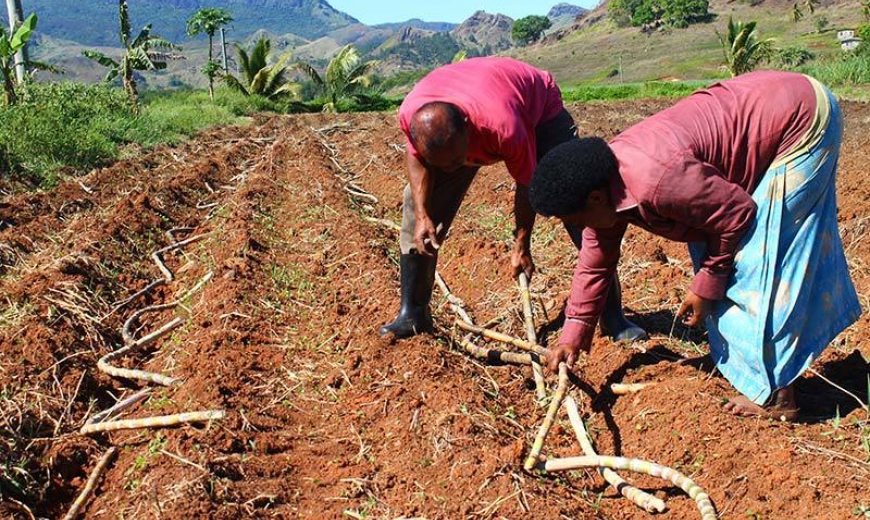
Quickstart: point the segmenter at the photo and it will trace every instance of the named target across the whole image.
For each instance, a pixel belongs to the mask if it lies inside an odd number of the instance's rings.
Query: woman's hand
[[[692,327],[697,327],[702,323],[710,313],[714,302],[699,296],[689,290],[677,314],[677,318],[682,318],[683,324]]]

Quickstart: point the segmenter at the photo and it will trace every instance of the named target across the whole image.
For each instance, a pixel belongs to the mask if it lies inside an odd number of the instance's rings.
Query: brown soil
[[[85,511],[86,518],[461,518],[518,518],[530,511],[542,518],[648,518],[608,488],[592,470],[548,478],[524,473],[520,466],[544,412],[535,405],[526,369],[483,365],[456,351],[449,340],[452,315],[439,299],[436,312],[440,333],[394,344],[380,339],[375,330],[397,310],[397,246],[394,232],[362,219],[366,216],[398,220],[403,179],[401,139],[391,114],[277,117],[246,127],[214,130],[178,148],[161,149],[98,171],[46,194],[13,196],[0,202],[0,292],[4,300],[0,321],[0,518],[61,517],[108,445],[121,448]],[[681,469],[709,492],[723,518],[846,518],[870,504],[870,417],[849,397],[817,377],[803,377],[796,388],[805,416],[796,425],[729,416],[720,406],[735,391],[705,363],[703,336],[670,325],[691,271],[684,247],[632,230],[620,269],[627,307],[655,336],[643,345],[628,346],[597,339],[577,393],[599,451],[647,459]],[[507,269],[512,184],[502,166],[484,169],[469,194],[440,262],[441,272],[478,320],[521,337],[518,296]],[[140,385],[110,378],[96,370],[96,359],[121,344],[120,325],[136,308],[173,299],[211,269],[215,279],[174,314],[190,318],[183,327],[122,363],[179,377],[180,385],[161,389],[127,415],[131,418],[216,408],[227,410],[227,419],[213,424],[82,437],[76,433],[87,417]],[[841,230],[863,306],[867,306],[870,283],[866,165],[870,158],[870,106],[846,103],[847,128],[840,171]],[[576,252],[555,222],[541,221],[533,244],[539,269],[532,287],[544,333],[557,331]],[[827,350],[814,369],[866,400],[870,320],[865,315]],[[661,101],[576,106],[571,109],[584,132],[609,136],[666,105]],[[165,230],[185,226],[210,237],[166,257],[176,281],[112,314],[112,307],[159,275],[148,254],[168,243]],[[694,502],[656,479],[626,474],[636,484],[667,500],[670,510],[662,518],[696,518]],[[559,456],[580,454],[564,416],[557,423],[544,451]],[[348,200],[335,173],[358,174],[356,182],[379,198],[379,204],[361,205]],[[603,390],[612,382],[658,382],[638,395],[616,397]],[[143,334],[168,320],[174,312],[144,317]]]

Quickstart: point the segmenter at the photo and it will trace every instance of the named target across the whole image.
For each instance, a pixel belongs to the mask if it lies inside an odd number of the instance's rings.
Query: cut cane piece
[[[559,363],[559,376],[556,390],[553,394],[545,418],[540,427],[530,452],[525,462],[524,467],[526,471],[530,471],[535,467],[547,436],[554,422],[559,409],[565,396],[568,384],[568,369],[566,363]]]
[[[528,342],[532,344],[537,344],[537,340],[528,279],[525,273],[519,273],[518,280],[521,295],[525,324],[526,334]],[[543,402],[546,397],[546,391],[543,370],[540,364],[533,360],[532,365],[532,372],[535,383],[536,391],[536,396],[539,402]]]
[[[467,337],[459,341],[459,343],[467,353],[476,358],[492,363],[501,363],[525,365],[531,365],[533,360],[533,355],[528,353],[517,353],[488,349],[476,346]]]
[[[610,387],[611,392],[616,395],[625,395],[640,392],[646,388],[653,386],[656,383],[646,383],[624,384],[618,384],[612,384]]]
[[[171,415],[137,419],[110,421],[87,425],[81,429],[81,434],[88,434],[100,432],[124,430],[128,429],[155,428],[169,427],[189,423],[208,422],[225,418],[225,412],[221,410],[189,412]]]
[[[627,499],[648,512],[653,513],[660,513],[665,511],[667,507],[664,501],[632,486],[612,469],[600,467],[596,469],[610,485]],[[577,439],[585,455],[592,456],[597,456],[582,420],[575,400],[570,395],[565,398],[564,404]]]
[[[687,493],[695,502],[701,514],[702,520],[716,520],[718,517],[714,507],[708,495],[691,479],[671,468],[644,460],[621,457],[605,456],[587,456],[553,459],[538,463],[537,467],[548,472],[566,471],[584,468],[592,468],[603,467],[615,470],[625,470],[640,473],[667,480]]]
[[[82,509],[87,502],[95,488],[100,477],[109,463],[116,453],[116,448],[111,447],[104,453],[90,474],[83,489],[73,503],[64,518],[64,520],[73,520],[78,517]]]
[[[471,332],[496,341],[516,347],[529,352],[533,352],[545,358],[548,352],[548,350],[542,346],[519,339],[493,330],[480,327],[458,320],[454,323],[460,328],[468,332]]]

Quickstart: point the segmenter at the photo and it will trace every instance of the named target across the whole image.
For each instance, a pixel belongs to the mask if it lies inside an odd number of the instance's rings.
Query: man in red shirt
[[[793,73],[757,72],[713,85],[624,131],[609,144],[598,138],[579,139],[558,146],[541,160],[529,189],[535,211],[585,228],[562,335],[547,364],[554,370],[562,360],[572,364],[582,350],[589,350],[595,325],[620,255],[620,244],[629,223],[661,236],[690,244],[696,275],[677,314],[691,327],[706,321],[712,355],[720,372],[742,393],[725,406],[732,413],[794,419],[798,412],[791,385],[837,334],[857,319],[860,310],[837,229],[835,178],[843,123],[836,100],[826,88],[812,78]]]
[[[528,199],[528,186],[538,159],[555,146],[575,137],[574,122],[562,104],[560,90],[550,74],[513,59],[492,57],[471,59],[437,69],[421,80],[406,98],[399,111],[399,121],[406,138],[409,183],[404,192],[402,231],[400,236],[401,306],[396,320],[380,328],[381,334],[407,337],[431,329],[432,323],[429,309],[438,250],[478,169],[502,161],[517,184],[514,198],[515,240],[511,261],[514,277],[523,271],[529,276],[535,271],[529,247],[535,216]],[[607,333],[619,339],[637,339],[644,336],[644,331],[623,317],[617,283],[613,283],[601,324]],[[580,230],[569,230],[579,248]]]

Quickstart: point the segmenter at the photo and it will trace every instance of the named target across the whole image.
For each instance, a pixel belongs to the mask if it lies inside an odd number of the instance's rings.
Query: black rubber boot
[[[620,285],[618,280],[615,275],[608,292],[607,299],[600,321],[602,333],[610,337],[616,341],[637,341],[644,340],[648,338],[646,331],[626,318],[623,311]]]
[[[399,313],[392,323],[380,327],[381,337],[391,334],[397,338],[404,338],[425,332],[432,332],[433,326],[429,305],[432,294],[437,258],[418,254],[414,250],[409,254],[400,256],[401,304]]]

